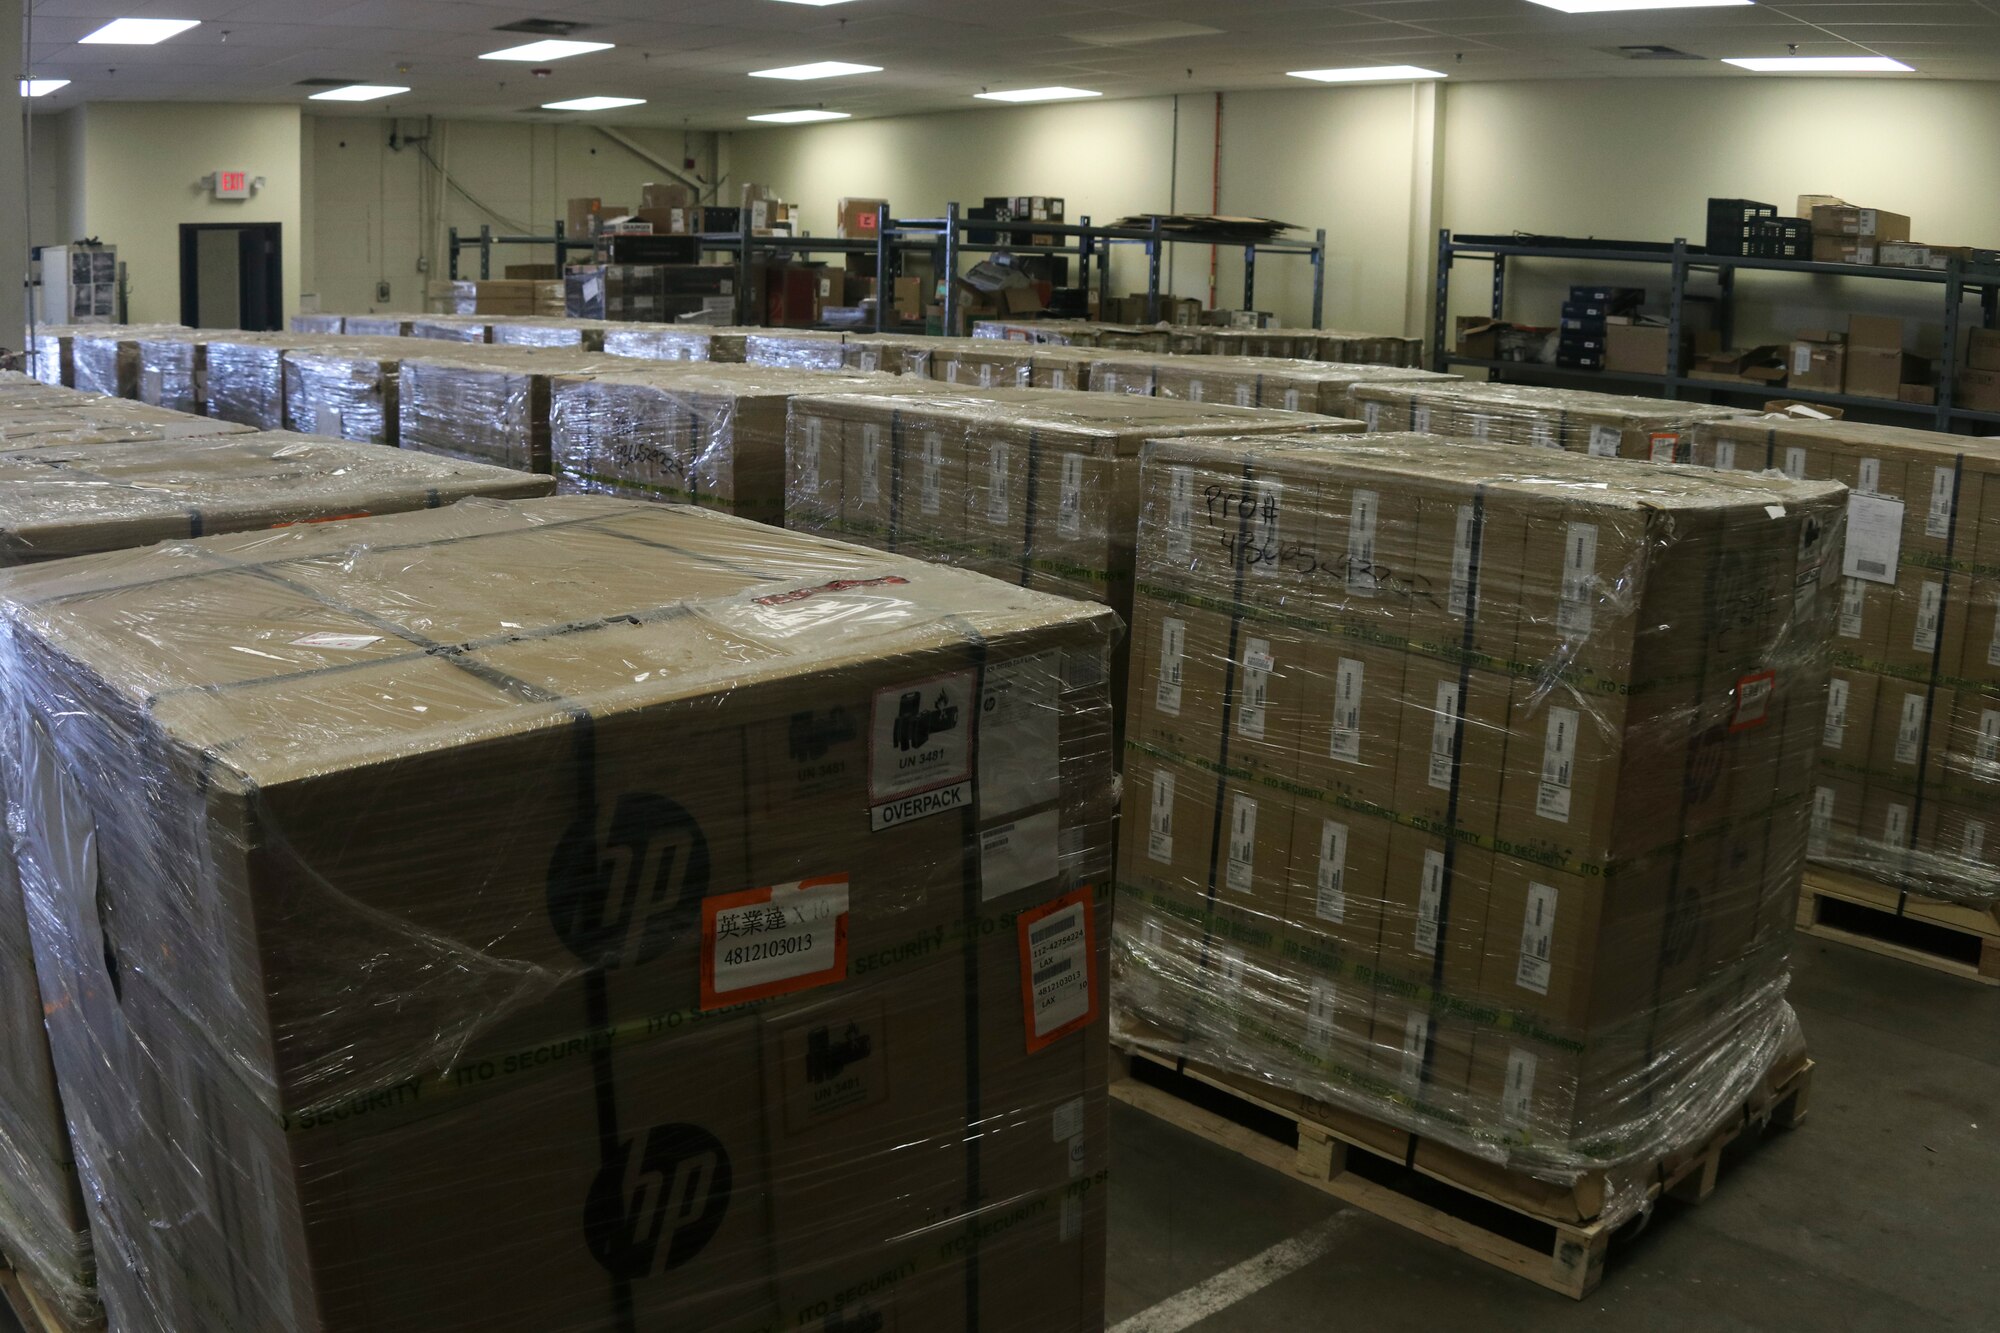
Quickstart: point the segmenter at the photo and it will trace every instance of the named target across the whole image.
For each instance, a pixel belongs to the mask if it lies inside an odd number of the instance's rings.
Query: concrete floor
[[[1417,1333],[1582,1329],[1674,1333],[1696,1330],[1991,1330],[2000,1321],[2000,991],[1802,937],[1793,992],[1818,1067],[1810,1115],[1797,1133],[1773,1135],[1733,1165],[1714,1197],[1697,1208],[1669,1207],[1645,1233],[1612,1254],[1605,1283],[1589,1301],[1572,1302],[1395,1228],[1122,1105],[1114,1106],[1110,1321],[1116,1333],[1319,1333],[1338,1328]],[[1325,1255],[1197,1321],[1148,1310],[1302,1233],[1328,1246]],[[0,1333],[17,1331],[0,1307]]]
[[[1534,1329],[1653,1330],[1993,1330],[2000,1322],[2000,991],[1801,936],[1792,993],[1817,1067],[1809,1116],[1795,1133],[1771,1135],[1754,1151],[1732,1160],[1714,1196],[1696,1208],[1669,1204],[1624,1250],[1613,1246],[1604,1283],[1591,1298],[1576,1303],[1408,1233],[1122,1105],[1114,1105],[1109,1318],[1115,1333],[1282,1333],[1361,1328],[1377,1333]],[[1316,1225],[1332,1229],[1332,1245],[1323,1257],[1194,1323],[1147,1310]]]

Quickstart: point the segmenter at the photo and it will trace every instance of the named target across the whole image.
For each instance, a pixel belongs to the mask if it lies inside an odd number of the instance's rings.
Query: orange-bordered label
[[[1729,730],[1734,733],[1762,726],[1768,722],[1771,699],[1775,689],[1776,670],[1768,670],[1740,677],[1734,689],[1735,704]]]
[[[846,978],[849,877],[838,874],[704,898],[700,971],[701,1008],[708,1011],[826,985]]]
[[[1095,1021],[1099,1012],[1095,921],[1091,887],[1083,886],[1054,900],[1021,913],[1017,921],[1027,1051],[1032,1054]]]

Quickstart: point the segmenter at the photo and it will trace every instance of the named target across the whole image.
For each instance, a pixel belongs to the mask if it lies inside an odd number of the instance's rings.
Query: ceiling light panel
[[[983,92],[975,95],[978,99],[1014,103],[1024,103],[1093,98],[1101,96],[1101,92],[1062,86],[1052,86],[992,92]]]
[[[882,67],[836,61],[823,61],[814,63],[751,72],[750,77],[802,81],[806,81],[861,74],[882,72]]]
[[[1395,65],[1292,71],[1288,72],[1289,77],[1328,83],[1406,81],[1445,78],[1445,73],[1408,65]]]
[[[543,109],[579,111],[589,111],[643,105],[647,99],[597,95],[543,104]]]
[[[409,88],[400,86],[370,85],[357,84],[313,94],[308,99],[347,102],[362,102],[375,100],[409,92]]]
[[[159,43],[199,25],[199,20],[181,19],[119,18],[79,39],[81,44],[150,45]]]
[[[478,57],[483,60],[497,60],[527,62],[552,61],[605,50],[613,49],[614,44],[560,39],[548,39],[484,54]]]
[[[1746,6],[1752,4],[1754,0],[1530,0],[1530,2],[1569,14],[1584,14]]]
[[[750,121],[785,124],[796,124],[849,119],[851,113],[846,113],[813,109],[795,110],[747,116]],[[806,0],[795,0],[795,2],[806,2]]]
[[[20,81],[20,96],[32,98],[45,96],[69,85],[71,81],[66,79],[31,79]]]
[[[1871,73],[1915,72],[1912,66],[1885,56],[1867,55],[1859,56],[1749,57],[1725,58],[1723,63],[1755,72],[1780,73]]]

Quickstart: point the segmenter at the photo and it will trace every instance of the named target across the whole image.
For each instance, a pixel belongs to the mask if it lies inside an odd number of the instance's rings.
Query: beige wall
[[[64,243],[81,237],[82,208],[81,195],[81,108],[56,112],[37,112],[30,117],[30,187],[29,244],[37,246]]]
[[[177,321],[180,315],[179,228],[181,223],[272,222],[280,224],[284,290],[288,309],[295,309],[300,286],[302,238],[299,113],[296,106],[100,103],[74,110],[72,157],[77,213],[70,219],[74,231],[116,246],[128,272],[129,315],[134,322]],[[197,181],[217,168],[240,168],[267,181],[264,189],[247,201],[217,201]]]
[[[22,0],[0,0],[0,351],[22,348],[27,317],[24,282],[28,269],[31,200],[18,197],[23,178],[22,125],[26,99],[20,95],[16,72],[26,68],[21,56]]]

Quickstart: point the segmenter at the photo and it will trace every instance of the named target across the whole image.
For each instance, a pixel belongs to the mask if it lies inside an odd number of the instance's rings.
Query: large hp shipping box
[[[643,360],[742,363],[745,359],[745,339],[755,329],[695,325],[683,326],[648,324],[610,327],[605,331],[604,348],[607,354]]]
[[[548,493],[550,481],[502,470],[289,435],[236,434],[213,439],[101,444],[0,453],[0,482],[10,499],[0,519],[0,565],[29,564],[195,536],[437,506],[470,496],[528,498]],[[81,1325],[95,1317],[94,1271],[79,1185],[48,1050],[23,901],[12,858],[0,848],[0,1053],[0,1204],[0,1250],[39,1294]],[[246,653],[261,651],[247,639],[239,645]],[[0,695],[12,690],[0,677]]]
[[[1697,423],[1745,416],[1742,408],[1510,384],[1462,381],[1448,384],[1377,382],[1357,384],[1350,395],[1371,432],[1415,432],[1663,463],[1691,461],[1693,428]]]
[[[534,348],[466,348],[459,354],[404,358],[398,384],[399,442],[402,447],[540,473],[550,472],[550,422],[551,384],[559,377],[584,377],[602,370],[628,369],[630,364],[615,358]]]
[[[1834,612],[1843,510],[1838,485],[1709,474],[1408,434],[1356,437],[1157,441],[1145,452],[1124,777],[1133,835],[1121,839],[1113,1028],[1142,1047],[1343,1106],[1452,1146],[1555,1177],[1662,1155],[1705,1132],[1755,1087],[1796,1032],[1783,998]]]
[[[21,866],[113,1324],[122,1330],[544,1333],[555,1328],[1095,1330],[1102,1327],[1106,1077],[1099,966],[1113,775],[1105,660],[1118,626],[1107,612],[948,570],[682,508],[580,496],[361,520],[50,565],[7,582],[3,674],[17,698],[7,772],[27,829]]]
[[[1792,477],[1837,480],[1850,488],[1846,549],[1827,718],[1818,753],[1810,850],[1815,863],[1914,894],[1986,905],[2000,901],[2000,446],[1966,437],[1861,423],[1762,417],[1702,425],[1695,433],[1696,461],[1722,469],[1775,470]]]
[[[129,399],[140,397],[140,363],[139,340],[149,334],[188,332],[179,325],[148,325],[81,328],[72,337],[74,387],[80,390]]]
[[[1148,395],[1191,401],[1277,408],[1353,418],[1360,415],[1351,390],[1364,383],[1438,383],[1459,381],[1459,376],[1395,366],[1241,356],[1102,354],[1092,360],[1088,388],[1094,391]]]

